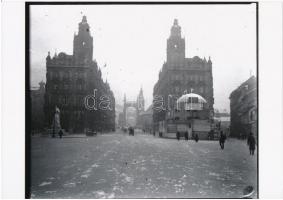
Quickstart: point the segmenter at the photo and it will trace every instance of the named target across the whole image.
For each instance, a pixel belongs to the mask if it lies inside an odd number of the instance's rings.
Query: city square
[[[225,149],[221,151],[218,141],[191,141],[160,138],[137,130],[134,137],[120,131],[116,132],[89,137],[78,135],[66,136],[61,139],[46,137],[33,137],[31,148],[31,182],[32,198],[159,198],[204,198],[208,196],[212,198],[242,198],[244,187],[251,186],[256,190],[251,197],[257,197],[257,154],[251,157],[245,140],[228,139],[225,145]]]

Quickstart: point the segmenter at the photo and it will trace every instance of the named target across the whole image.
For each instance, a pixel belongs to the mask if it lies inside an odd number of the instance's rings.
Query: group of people
[[[256,144],[256,140],[255,137],[254,137],[252,132],[251,131],[247,139],[247,144],[249,147],[250,155],[254,155],[255,148]],[[226,140],[226,135],[222,132],[224,131],[221,131],[219,139],[220,148],[223,150],[224,148],[224,144]]]

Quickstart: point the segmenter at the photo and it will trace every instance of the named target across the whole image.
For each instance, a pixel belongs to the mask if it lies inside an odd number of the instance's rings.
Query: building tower
[[[180,63],[184,62],[185,58],[185,39],[181,37],[181,28],[178,24],[178,20],[176,19],[174,19],[174,23],[172,27],[171,28],[171,32],[170,36],[167,40],[167,63],[171,63],[169,64],[176,63]]]
[[[137,100],[137,106],[138,112],[144,111],[145,101],[143,94],[143,90],[141,87]]]
[[[45,95],[44,108],[46,123],[46,127],[51,127],[54,117],[54,112],[56,106],[60,109],[61,126],[67,131],[72,132],[82,133],[87,129],[98,131],[107,131],[115,129],[115,99],[108,83],[103,81],[101,71],[96,61],[93,60],[93,38],[90,33],[90,27],[85,16],[83,16],[78,26],[78,33],[74,35],[73,42],[73,55],[69,55],[63,52],[56,53],[52,58],[49,51],[46,60],[46,78]],[[97,109],[97,105],[94,99],[88,97],[92,94],[94,94],[94,90],[97,90],[97,95],[100,96],[105,95],[113,104],[104,109]]]
[[[77,36],[76,34],[74,35],[73,46],[73,54],[76,61],[80,63],[83,62],[88,62],[92,61],[93,55],[93,38],[90,33],[90,28],[88,22],[87,24],[87,20],[86,16],[83,16],[82,20],[79,24],[79,30]]]

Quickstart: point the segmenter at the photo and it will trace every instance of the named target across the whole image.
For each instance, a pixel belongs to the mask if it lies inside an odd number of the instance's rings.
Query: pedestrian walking
[[[58,133],[60,138],[62,138],[63,132],[61,128],[60,131]]]
[[[250,155],[254,155],[255,145],[256,144],[255,137],[254,137],[252,132],[250,132],[250,134],[247,140],[247,143],[249,147]]]
[[[132,132],[132,127],[129,127],[128,130],[129,136],[131,136]]]
[[[129,127],[129,135],[135,136],[134,135],[134,128],[133,127]]]
[[[199,139],[198,134],[195,134],[195,138],[194,136],[195,142],[198,142]]]
[[[219,140],[220,146],[222,150],[224,149],[224,145],[226,138],[225,134],[223,134],[223,131],[221,131]]]

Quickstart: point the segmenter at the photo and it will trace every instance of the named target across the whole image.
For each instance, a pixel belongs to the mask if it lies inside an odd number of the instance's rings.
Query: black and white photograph
[[[200,199],[283,199],[283,58],[283,1],[277,1],[181,1],[69,1],[3,0],[1,4],[1,39],[0,124],[1,128],[0,145],[1,164],[0,171],[0,196],[4,199]]]
[[[64,3],[36,4],[30,3],[26,6],[28,11],[27,32],[29,39],[27,52],[29,59],[29,100],[28,150],[29,154],[27,196],[31,198],[156,198],[258,198],[258,84],[257,3],[233,3],[133,4],[72,4]]]
[[[261,199],[283,199],[283,22],[283,0],[273,1],[200,1],[115,1],[1,0],[1,39],[0,124],[1,128],[0,141],[0,196],[4,199]]]

